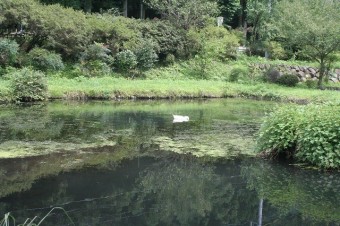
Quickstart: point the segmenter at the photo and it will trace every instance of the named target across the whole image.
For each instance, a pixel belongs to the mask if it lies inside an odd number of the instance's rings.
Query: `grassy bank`
[[[121,78],[101,77],[103,78],[77,79],[55,78],[49,80],[49,88],[50,98],[83,99],[104,99],[127,98],[190,98],[213,97],[221,98],[222,97],[238,97],[273,100],[280,101],[307,102],[315,102],[340,101],[340,92],[334,91],[309,89],[297,87],[293,88],[284,87],[277,85],[264,83],[252,84],[248,84],[230,83],[222,81],[202,80],[175,80],[167,79],[145,80],[129,80]]]
[[[116,99],[126,99],[130,98],[143,99],[185,98],[197,98],[212,97],[216,98],[231,97],[240,97],[254,99],[269,100],[301,103],[314,102],[340,102],[340,92],[327,90],[308,89],[301,86],[292,88],[266,83],[243,84],[239,83],[231,83],[219,80],[200,80],[186,79],[176,80],[172,79],[134,80],[110,77],[88,78],[80,77],[72,79],[56,77],[50,77],[48,80],[48,95],[50,99],[71,99],[75,100],[94,99],[105,99],[109,100]],[[8,80],[4,80],[0,82],[0,100],[2,103],[11,101],[11,94]]]

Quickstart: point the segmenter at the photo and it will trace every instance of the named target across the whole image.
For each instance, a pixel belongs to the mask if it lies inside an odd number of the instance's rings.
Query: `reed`
[[[54,207],[39,221],[38,222],[38,217],[36,216],[31,219],[32,218],[27,218],[22,224],[18,224],[18,226],[37,226],[42,225],[42,224],[51,214],[57,210],[59,210],[63,212],[71,224],[75,225],[75,224],[67,213],[66,210],[60,207]],[[6,213],[4,217],[0,222],[0,226],[9,226],[13,225],[14,226],[16,225],[16,221],[15,218],[10,214],[12,213]]]

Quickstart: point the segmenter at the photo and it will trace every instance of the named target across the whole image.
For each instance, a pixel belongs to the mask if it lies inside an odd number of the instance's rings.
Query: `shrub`
[[[282,59],[282,60],[286,58],[287,56],[287,55],[284,49],[279,42],[271,41],[265,43],[265,48],[269,51],[271,60],[272,59]]]
[[[241,78],[246,78],[248,75],[249,71],[247,67],[243,66],[236,66],[238,67],[234,67],[231,71],[230,75],[229,76],[229,81],[232,82],[236,82]]]
[[[5,16],[2,24],[9,28],[15,28],[19,24],[23,24],[25,32],[29,32],[34,35],[27,39],[23,39],[25,42],[23,46],[30,48],[34,47],[36,45],[48,47],[49,49],[53,49],[62,54],[69,57],[74,56],[81,52],[91,39],[93,33],[91,28],[88,23],[86,14],[82,12],[69,8],[65,8],[58,4],[48,5],[44,5],[34,0],[2,0],[0,2],[1,14]]]
[[[113,63],[113,57],[109,54],[111,54],[111,51],[101,43],[95,43],[90,45],[89,45],[85,51],[81,54],[81,61],[101,61],[109,65]]]
[[[14,63],[17,55],[18,54],[19,46],[15,41],[7,39],[0,39],[0,66],[6,66],[11,64]]]
[[[168,54],[165,59],[165,64],[168,65],[173,65],[174,64],[176,59],[174,55],[172,54]]]
[[[202,56],[219,59],[221,60],[232,59],[236,58],[237,53],[236,49],[239,44],[240,40],[236,34],[230,32],[226,29],[222,27],[208,26],[203,29],[199,30],[195,29],[191,29],[187,34],[188,44],[187,48],[189,49],[188,51],[193,55],[197,53]]]
[[[272,67],[268,69],[265,73],[265,79],[267,82],[276,83],[279,77],[281,76],[279,71],[274,68],[272,68]]]
[[[154,49],[154,44],[149,41],[144,41],[141,45],[141,47],[137,49],[135,54],[137,59],[137,67],[141,69],[149,69],[153,67],[155,63],[158,59],[158,57]]]
[[[135,68],[137,65],[137,58],[135,54],[131,51],[129,50],[125,50],[121,52],[120,52],[116,55],[115,64],[116,68],[120,71],[121,71],[125,72]]]
[[[95,77],[100,76],[107,75],[111,73],[111,68],[105,63],[99,60],[92,60],[90,61],[84,62],[79,65],[80,73],[82,75],[88,77]],[[76,72],[75,70],[74,72]]]
[[[305,120],[304,126],[300,128],[299,134],[298,147],[298,151],[296,157],[301,160],[321,167],[330,168],[340,168],[340,157],[339,153],[340,149],[340,144],[339,140],[340,136],[340,117],[339,113],[340,111],[339,107],[333,107],[335,106],[326,108],[318,107],[312,108],[309,116],[313,120]]]
[[[45,100],[47,97],[47,82],[45,78],[46,76],[41,72],[32,70],[28,68],[24,68],[14,72],[9,75],[11,78],[11,87],[13,96],[16,101],[26,102],[37,101]]]
[[[257,140],[257,150],[274,157],[282,155],[293,158],[299,161],[325,168],[340,168],[340,157],[338,153],[340,149],[339,136],[340,138],[340,132],[339,128],[340,124],[339,106],[316,106],[310,105],[308,106],[286,106],[278,109],[269,115],[261,126]]]
[[[34,48],[29,52],[28,57],[31,64],[34,68],[44,71],[53,70],[62,70],[64,69],[64,65],[60,54],[57,54],[41,48]]]
[[[276,82],[281,85],[292,87],[296,86],[299,81],[298,77],[296,75],[290,74],[285,74],[281,76],[277,79],[277,81]]]
[[[181,56],[186,55],[185,48],[186,44],[186,33],[181,29],[175,27],[167,21],[153,20],[150,21],[146,20],[140,24],[142,35],[144,39],[149,40],[155,45],[155,50],[159,57],[161,61],[165,60],[165,59],[168,54],[172,54],[177,57]]]

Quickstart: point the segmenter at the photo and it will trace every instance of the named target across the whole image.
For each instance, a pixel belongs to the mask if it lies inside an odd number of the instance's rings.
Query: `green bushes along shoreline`
[[[291,158],[297,161],[320,167],[320,168],[333,169],[340,167],[340,106],[324,105],[309,105],[305,106],[285,106],[278,109],[268,116],[260,129],[257,141],[257,150],[268,156],[275,158],[280,157]]]

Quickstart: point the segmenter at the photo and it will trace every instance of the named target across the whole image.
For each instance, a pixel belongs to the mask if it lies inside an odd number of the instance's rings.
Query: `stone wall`
[[[279,71],[281,75],[284,74],[292,74],[297,75],[300,81],[305,81],[309,79],[314,80],[318,80],[319,76],[319,70],[320,69],[307,66],[299,66],[279,65],[259,64],[255,64],[250,67],[257,70],[265,71],[269,69],[269,68],[273,68]],[[329,80],[333,82],[340,82],[340,69],[336,69],[329,72],[327,72],[329,76]]]

